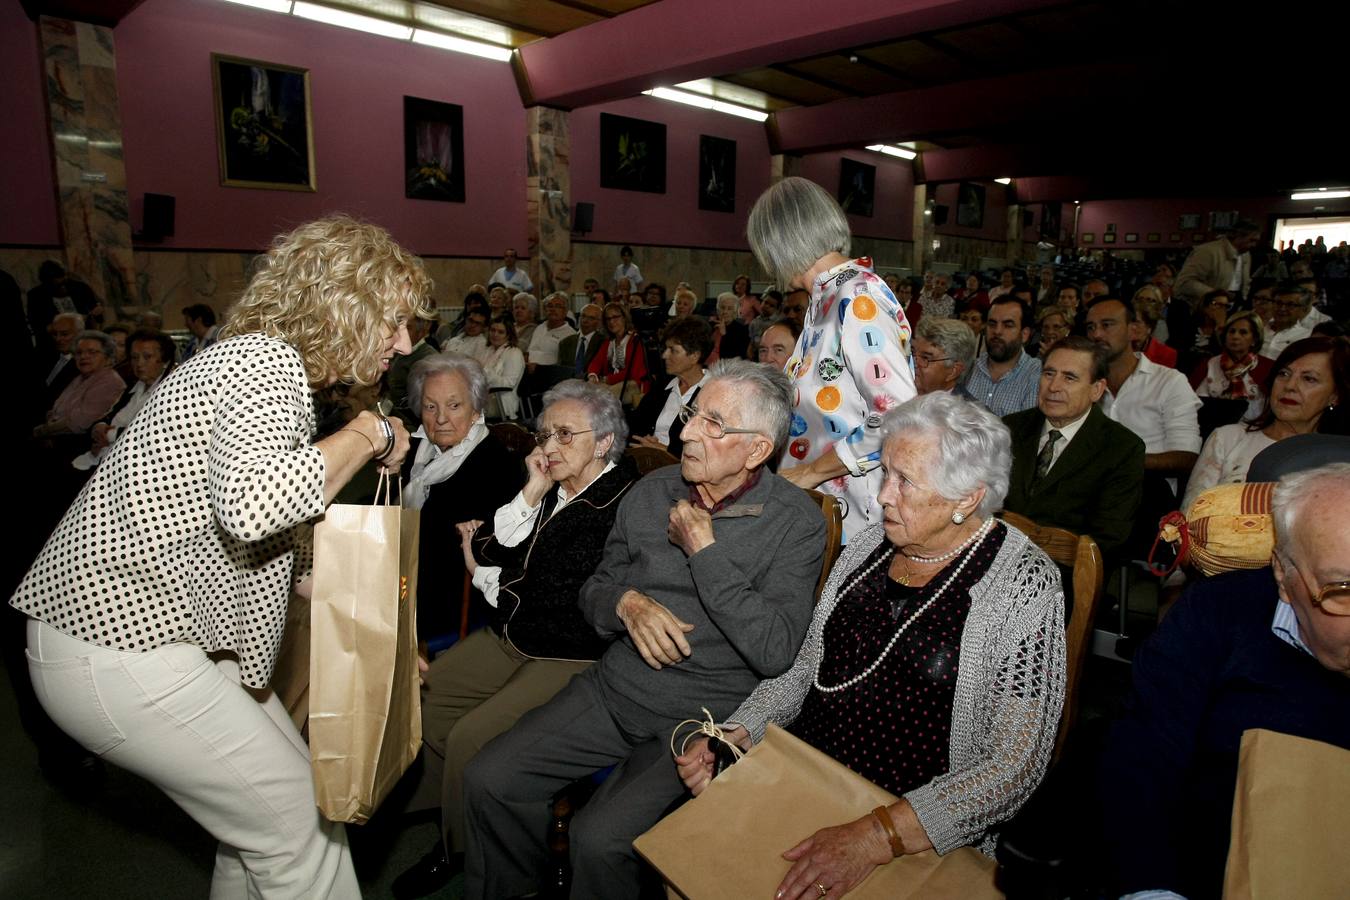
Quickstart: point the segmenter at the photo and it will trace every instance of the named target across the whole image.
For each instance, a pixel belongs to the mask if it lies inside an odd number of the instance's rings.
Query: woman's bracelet
[[[377,452],[374,442],[371,439],[358,429],[350,427],[345,427],[339,430],[355,433],[367,440],[372,449],[372,453]]]
[[[882,827],[887,836],[893,856],[897,858],[906,854],[906,849],[903,842],[896,829],[886,806],[882,805],[872,810],[871,814]]]
[[[388,457],[392,452],[396,443],[395,434],[392,426],[385,416],[380,415],[379,422],[382,431],[385,438],[386,444],[384,450],[374,457],[374,461],[381,461]]]

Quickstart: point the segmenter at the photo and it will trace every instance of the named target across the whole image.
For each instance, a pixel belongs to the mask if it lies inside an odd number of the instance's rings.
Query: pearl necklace
[[[909,560],[924,564],[932,564],[945,561],[956,556],[972,544],[979,541],[992,527],[995,520],[991,517],[965,541],[949,552],[935,557],[925,557],[902,554]]]
[[[952,573],[933,596],[915,611],[897,630],[875,661],[861,673],[846,681],[830,686],[823,685],[820,680],[820,668],[824,658],[823,645],[821,654],[816,663],[813,681],[815,688],[824,693],[832,693],[844,690],[858,684],[869,676],[881,665],[900,638],[917,619],[945,593],[947,589],[959,576],[972,557],[968,556],[961,560]],[[862,580],[873,572],[880,563],[890,559],[894,553],[894,548],[867,568],[836,596],[842,597]],[[975,538],[981,538],[990,531],[995,521],[992,517],[975,534]],[[822,642],[824,629],[822,627]]]

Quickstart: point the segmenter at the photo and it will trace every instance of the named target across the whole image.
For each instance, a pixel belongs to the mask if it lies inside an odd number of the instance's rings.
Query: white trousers
[[[178,642],[143,653],[112,650],[72,638],[32,618],[28,624],[28,662],[37,698],[56,724],[89,751],[152,782],[219,841],[210,897],[232,900],[247,898],[360,898],[343,825],[325,821],[316,808],[307,747],[274,694],[261,701],[239,684],[237,663],[232,659],[214,662],[196,645]]]

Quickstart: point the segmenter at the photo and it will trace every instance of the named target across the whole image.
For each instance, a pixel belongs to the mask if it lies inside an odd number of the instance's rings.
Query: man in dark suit
[[[602,312],[600,305],[592,303],[582,308],[579,314],[579,333],[563,338],[559,345],[558,365],[570,366],[575,376],[584,377],[588,366],[604,341],[599,329]]]
[[[1041,376],[1037,407],[1003,417],[1012,434],[1013,465],[1004,509],[1026,516],[1041,525],[1053,526],[1092,536],[1108,559],[1128,541],[1141,500],[1144,475],[1144,444],[1131,430],[1109,419],[1095,404],[1106,389],[1107,366],[1105,349],[1084,337],[1071,336],[1058,343],[1045,360]]]

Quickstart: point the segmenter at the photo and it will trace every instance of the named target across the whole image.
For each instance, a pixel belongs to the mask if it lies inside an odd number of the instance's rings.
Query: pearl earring
[[[965,520],[965,515],[958,511],[953,513],[951,518],[953,523],[958,525],[962,524]]]

